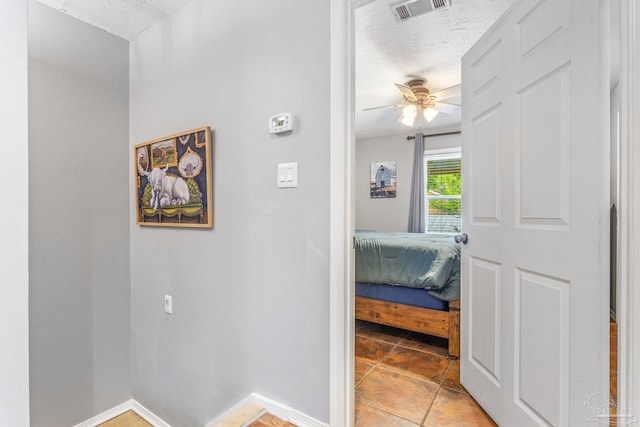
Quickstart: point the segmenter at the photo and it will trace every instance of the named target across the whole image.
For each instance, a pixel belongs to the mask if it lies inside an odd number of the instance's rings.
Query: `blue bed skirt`
[[[355,295],[361,297],[385,301],[395,303],[413,306],[443,311],[448,311],[448,302],[436,298],[428,294],[427,290],[420,288],[410,288],[406,287],[381,284],[374,284],[359,282],[355,282]]]

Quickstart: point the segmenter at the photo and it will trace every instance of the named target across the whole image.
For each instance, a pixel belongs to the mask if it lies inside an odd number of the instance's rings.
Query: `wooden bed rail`
[[[355,315],[356,319],[367,321],[448,339],[449,355],[456,357],[460,357],[460,304],[459,300],[449,302],[449,311],[442,311],[422,308],[361,297],[356,297],[355,306]]]

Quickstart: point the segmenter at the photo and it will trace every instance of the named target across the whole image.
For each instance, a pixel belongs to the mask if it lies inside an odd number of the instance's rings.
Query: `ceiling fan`
[[[419,119],[421,124],[421,117],[424,116],[427,122],[431,122],[440,112],[451,114],[459,112],[461,107],[459,104],[455,104],[448,102],[444,102],[446,92],[453,88],[460,86],[458,85],[453,86],[432,94],[425,85],[427,79],[419,78],[415,78],[404,84],[395,83],[395,85],[402,93],[406,104],[400,104],[368,108],[362,111],[366,111],[385,108],[403,108],[400,122],[408,126],[413,126],[418,113],[422,113]]]

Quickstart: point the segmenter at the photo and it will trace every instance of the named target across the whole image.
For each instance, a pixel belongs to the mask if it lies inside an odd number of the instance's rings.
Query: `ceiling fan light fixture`
[[[413,126],[418,112],[417,109],[416,105],[410,104],[409,104],[404,107],[402,111],[401,122],[402,123],[407,126]]]
[[[403,124],[410,127],[414,125],[415,119],[416,116],[407,116],[403,115],[400,121]]]
[[[403,117],[409,117],[414,118],[417,114],[417,108],[414,104],[409,104],[404,107],[402,113]]]
[[[435,109],[430,107],[425,109],[423,114],[427,121],[427,122],[431,122],[438,114],[439,112]]]

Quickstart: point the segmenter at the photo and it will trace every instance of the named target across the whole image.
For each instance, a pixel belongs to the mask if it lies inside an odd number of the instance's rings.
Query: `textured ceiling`
[[[170,15],[182,7],[188,0],[37,0],[42,3],[127,40],[132,40],[137,34]]]
[[[364,137],[402,133],[410,134],[418,130],[417,125],[413,130],[397,122],[401,112],[399,108],[361,111],[366,108],[403,103],[403,97],[392,83],[404,83],[414,76],[426,78],[428,87],[432,93],[460,83],[460,59],[464,54],[511,4],[514,0],[451,0],[451,7],[426,14],[407,21],[398,23],[393,15],[391,5],[399,4],[397,0],[373,0],[356,9],[356,136]],[[429,124],[423,121],[423,131],[444,130],[459,126],[461,114],[447,114],[441,113]],[[460,103],[459,90],[455,90],[450,101]]]
[[[397,133],[411,133],[417,131],[417,127],[411,129],[399,123],[400,109],[385,109],[370,111],[361,111],[366,108],[403,103],[402,96],[392,83],[404,83],[414,76],[427,78],[427,85],[432,93],[460,83],[460,58],[469,48],[491,25],[499,15],[509,7],[513,0],[451,0],[451,7],[433,12],[401,23],[396,22],[390,4],[397,4],[399,0],[356,0],[356,27],[356,135],[361,137]],[[180,9],[188,0],[37,0],[45,4],[127,40],[131,40],[139,33]],[[424,123],[422,129],[437,131],[459,126],[460,114],[448,114],[440,113],[430,124]],[[449,102],[460,103],[459,89],[448,92]]]

